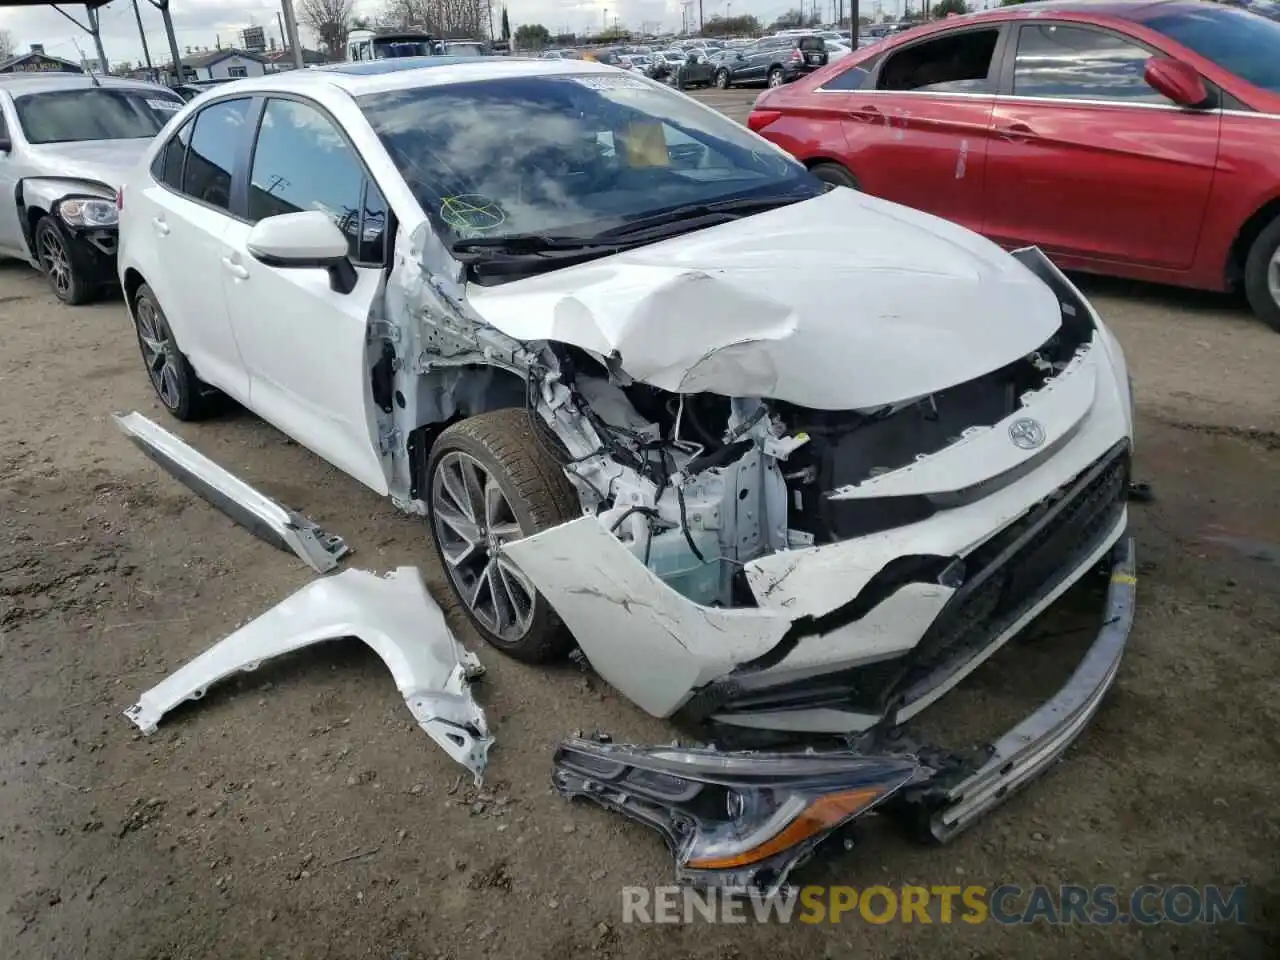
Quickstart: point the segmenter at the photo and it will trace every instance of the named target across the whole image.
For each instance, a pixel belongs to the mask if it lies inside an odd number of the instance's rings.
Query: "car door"
[[[242,97],[217,101],[201,109],[178,130],[158,154],[141,197],[130,196],[127,202],[145,207],[143,218],[152,240],[145,246],[152,259],[144,277],[155,293],[179,345],[203,380],[220,388],[240,402],[249,402],[249,379],[224,301],[219,264],[223,234],[234,221],[230,210],[233,172],[248,142],[252,98]]]
[[[1095,26],[1039,21],[1020,24],[1004,70],[993,116],[983,232],[1005,244],[1037,244],[1052,254],[1099,261],[1119,261],[1171,268],[1189,267],[1194,257],[1216,167],[1221,117],[1219,110],[1189,110],[1174,105],[1144,81],[1143,66],[1154,50],[1131,37]]]
[[[374,359],[365,354],[370,313],[384,286],[387,205],[340,126],[316,104],[300,99],[272,97],[265,99],[247,175],[238,187],[244,215],[223,236],[218,272],[249,373],[251,405],[256,412],[319,455],[379,493],[387,492],[387,478],[376,432],[370,373]],[[348,294],[333,290],[326,269],[269,266],[255,259],[247,246],[253,224],[270,216],[309,210],[326,210],[350,240],[350,254],[358,280]]]
[[[821,94],[841,110],[848,166],[866,192],[951,220],[976,231],[980,226],[990,123],[1005,29],[998,23],[953,30],[881,53],[869,77],[863,78],[853,90]],[[858,79],[855,67],[838,75]]]
[[[10,108],[7,96],[0,96],[0,143],[0,220],[0,254],[26,258],[28,251],[16,202],[16,186],[19,178],[18,159],[14,154],[10,122]]]
[[[770,53],[766,44],[756,44],[745,51],[734,72],[733,79],[736,82],[750,83],[764,80],[766,74]]]

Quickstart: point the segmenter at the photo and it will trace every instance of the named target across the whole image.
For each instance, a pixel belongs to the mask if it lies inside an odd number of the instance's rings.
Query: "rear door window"
[[[820,89],[825,90],[841,90],[845,91],[871,88],[872,75],[880,58],[878,54],[862,61],[857,65],[844,70],[826,82]]]
[[[1171,102],[1147,84],[1143,76],[1145,64],[1152,52],[1133,41],[1106,30],[1059,24],[1023,24],[1019,28],[1013,79],[1013,96],[1165,103]]]
[[[1000,27],[985,29],[965,30],[913,45],[889,55],[878,76],[877,89],[892,91],[954,92],[984,92],[993,90],[992,63],[1000,33]]]
[[[152,174],[158,181],[175,190],[181,191],[183,168],[195,120],[188,120],[177,133],[172,136],[165,146],[157,155],[152,166]]]
[[[236,158],[242,149],[249,125],[248,115],[250,98],[241,98],[213,104],[200,111],[196,118],[182,178],[182,192],[194,199],[211,206],[226,210],[230,210],[232,177]]]

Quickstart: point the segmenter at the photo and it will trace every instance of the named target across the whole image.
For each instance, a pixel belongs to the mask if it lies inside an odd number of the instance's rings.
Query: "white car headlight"
[[[68,225],[80,227],[104,227],[118,225],[118,211],[113,200],[82,198],[72,198],[61,201],[58,205],[58,213]]]

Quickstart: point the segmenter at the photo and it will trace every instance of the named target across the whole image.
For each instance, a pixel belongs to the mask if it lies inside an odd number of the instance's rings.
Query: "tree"
[[[517,49],[522,51],[544,49],[551,41],[551,35],[548,29],[540,24],[523,24],[515,31],[514,38]]]
[[[511,39],[511,31],[507,6],[504,4],[502,8],[501,17],[501,23],[500,34],[501,40],[509,42]]]
[[[933,4],[930,11],[931,15],[934,19],[942,19],[951,14],[964,14],[969,12],[968,8],[964,0],[937,0]]]
[[[353,0],[301,0],[298,10],[299,20],[314,31],[331,56],[341,57],[345,50],[348,36],[351,28],[352,4]]]
[[[0,29],[0,60],[8,59],[15,55],[15,42],[11,31],[4,29]]]
[[[771,25],[769,29],[776,31],[799,28],[805,26],[805,16],[801,9],[790,9],[779,15]]]
[[[714,16],[704,22],[702,34],[709,37],[724,36],[747,36],[762,33],[762,27],[758,19],[750,14],[730,17]]]
[[[478,38],[488,35],[490,0],[390,0],[381,17],[384,23],[391,26],[424,30],[434,36],[445,39],[460,38]]]

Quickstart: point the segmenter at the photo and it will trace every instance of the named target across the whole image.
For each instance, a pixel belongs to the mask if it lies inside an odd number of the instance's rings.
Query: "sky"
[[[681,24],[680,0],[509,0],[509,15],[513,31],[522,23],[541,23],[555,33],[567,30],[577,32],[597,29],[617,17],[622,25],[635,29],[660,24],[662,29],[678,30]],[[239,45],[239,33],[245,26],[262,25],[280,46],[276,15],[281,6],[267,0],[172,0],[171,11],[181,53],[191,48]],[[86,57],[95,57],[93,38],[50,8],[0,8],[0,29],[8,30],[19,53],[28,49],[31,43],[43,43],[48,54],[78,61],[77,44]],[[103,46],[110,62],[142,62],[142,49],[131,0],[114,0],[100,10]],[[754,13],[766,24],[783,12],[800,4],[783,0],[702,0],[703,16]],[[170,56],[160,13],[145,0],[137,0],[153,62],[167,62]],[[382,0],[355,0],[356,15],[376,14]],[[62,8],[84,22],[84,7],[68,3]],[[861,0],[863,16],[875,11],[876,0]],[[885,11],[899,9],[901,0],[879,0]],[[830,15],[833,0],[817,0],[820,10]],[[304,45],[314,45],[314,37],[301,27]],[[494,0],[495,29],[498,23],[501,0]],[[805,0],[805,10],[816,0]],[[691,5],[696,17],[697,1]]]

